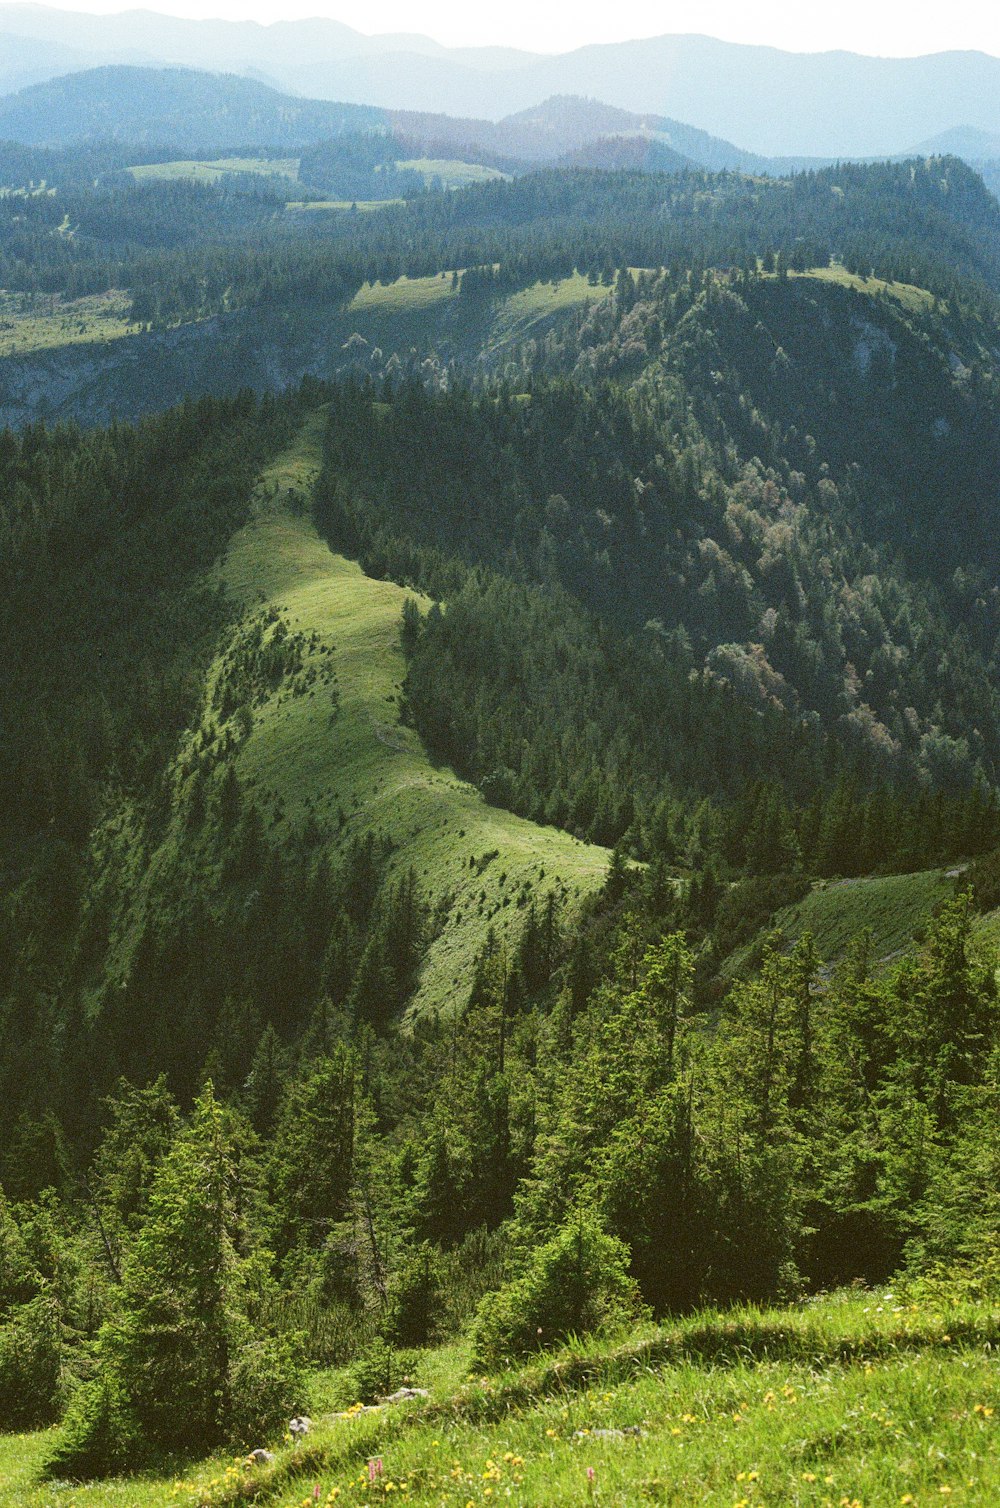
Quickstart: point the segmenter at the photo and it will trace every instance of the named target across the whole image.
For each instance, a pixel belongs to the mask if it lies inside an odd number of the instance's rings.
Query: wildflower
[[[313,1502],[319,1502],[321,1497],[321,1489],[319,1483],[314,1484],[313,1493]]]
[[[550,1428],[546,1432],[547,1438],[554,1438],[556,1435],[556,1431]]]
[[[378,1479],[384,1475],[384,1468],[382,1458],[369,1459],[368,1466],[368,1479],[370,1484],[374,1484]]]

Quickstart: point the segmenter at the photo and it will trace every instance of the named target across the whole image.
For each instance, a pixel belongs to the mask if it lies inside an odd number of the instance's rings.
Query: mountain
[[[290,150],[353,131],[390,131],[407,140],[406,155],[461,159],[474,152],[495,163],[552,163],[576,153],[578,166],[640,166],[669,172],[691,164],[759,173],[777,165],[675,120],[624,112],[594,99],[560,96],[499,121],[373,108],[290,96],[252,78],[177,68],[162,69],[110,66],[67,74],[0,99],[0,138],[40,147],[109,140],[162,145],[201,151],[253,144]],[[581,150],[599,142],[622,144],[589,152]]]
[[[258,144],[294,149],[321,138],[381,126],[385,113],[361,106],[293,99],[257,81],[232,75],[210,74],[189,69],[156,69],[108,66],[51,80],[0,100],[0,138],[43,147],[92,141],[127,141],[133,143],[167,143],[182,149],[200,150]]]
[[[1000,132],[1000,60],[982,53],[953,51],[912,58],[876,58],[845,52],[798,54],[767,47],[737,45],[698,35],[668,35],[622,43],[595,45],[548,57],[501,48],[449,49],[424,36],[405,34],[370,36],[326,18],[263,25],[249,22],[195,21],[135,10],[112,16],[91,16],[40,6],[0,5],[0,33],[49,49],[33,55],[23,76],[10,72],[12,82],[98,62],[145,62],[267,76],[283,89],[304,95],[392,109],[498,119],[532,108],[553,95],[597,96],[621,110],[689,121],[693,126],[771,157],[891,156],[955,128],[958,122],[987,135]]]
[[[957,1501],[986,1508],[1000,1497],[996,1426],[1000,859],[1000,204],[958,156],[837,165],[785,178],[731,170],[749,157],[672,119],[561,93],[498,122],[295,99],[243,74],[111,66],[48,81],[0,103],[26,142],[0,145],[0,621],[0,1507],[334,1502],[491,1503],[799,1502]],[[262,150],[181,161],[165,143],[249,140]],[[471,186],[424,193],[449,168]]]
[[[91,67],[100,59],[61,43],[49,43],[0,31],[0,93],[13,92],[57,75]]]
[[[954,155],[972,163],[1000,158],[1000,132],[993,133],[962,125],[941,133],[916,145],[912,150],[912,155],[929,156]]]

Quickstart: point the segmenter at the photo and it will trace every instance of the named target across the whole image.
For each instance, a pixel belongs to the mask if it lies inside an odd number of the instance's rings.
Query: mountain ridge
[[[370,36],[330,19],[270,23],[187,20],[134,9],[115,16],[86,16],[42,6],[0,6],[0,33],[71,48],[94,63],[121,62],[141,52],[150,63],[265,74],[286,90],[349,103],[500,119],[556,94],[599,95],[618,108],[679,119],[766,156],[893,156],[964,121],[978,130],[1000,131],[1000,58],[968,50],[881,59],[843,50],[811,53],[725,42],[702,34],[670,34],[618,43],[592,44],[559,54],[543,55],[506,48],[450,48],[424,36],[409,34]],[[54,56],[48,76],[61,71]],[[31,68],[23,69],[22,83],[31,81]]]

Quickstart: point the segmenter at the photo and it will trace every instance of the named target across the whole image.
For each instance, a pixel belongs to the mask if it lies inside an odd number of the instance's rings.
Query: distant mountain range
[[[317,19],[261,25],[251,22],[193,21],[136,10],[110,16],[85,15],[31,4],[0,4],[0,90],[12,91],[68,72],[109,64],[170,65],[241,74],[306,97],[399,110],[498,120],[531,109],[552,96],[595,96],[627,112],[690,122],[694,127],[768,157],[891,156],[949,132],[1000,136],[1000,59],[976,52],[950,52],[909,59],[874,58],[844,52],[797,54],[685,35],[587,47],[551,57],[502,48],[448,49],[424,36],[399,34],[370,37],[333,20]]]
[[[251,78],[176,68],[156,69],[113,65],[63,76],[0,98],[0,138],[34,146],[55,147],[113,141],[169,147],[197,153],[255,146],[296,150],[320,140],[360,131],[384,131],[405,139],[408,153],[415,156],[473,158],[512,168],[547,163],[668,170],[694,166],[751,172],[780,170],[783,164],[743,151],[731,143],[667,118],[634,115],[592,100],[558,96],[498,122],[291,97]]]

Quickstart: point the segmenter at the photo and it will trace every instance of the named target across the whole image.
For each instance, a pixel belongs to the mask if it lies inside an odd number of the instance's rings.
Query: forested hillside
[[[746,1411],[808,1397],[817,1410],[791,1480],[765,1420],[740,1478],[690,1464],[683,1492],[721,1502],[767,1458],[777,1500],[819,1504],[847,1437],[821,1410],[875,1407],[853,1358],[883,1367],[888,1350],[939,1377],[964,1451],[995,1405],[968,1396],[995,1335],[998,853],[1000,849],[1000,632],[996,530],[1000,468],[1000,206],[957,159],[838,169],[773,180],[702,171],[544,171],[364,209],[290,207],[291,177],[343,169],[336,152],[260,157],[202,183],[165,148],[140,163],[116,146],[50,154],[7,150],[0,241],[12,327],[39,319],[68,370],[73,297],[117,297],[121,329],[88,356],[87,384],[118,379],[159,413],[101,429],[33,421],[0,443],[0,1421],[41,1435],[0,1446],[18,1503],[70,1504],[78,1482],[138,1472],[135,1503],[298,1501],[328,1472],[330,1502],[389,1491],[379,1451],[404,1441],[378,1400],[421,1378],[436,1387],[408,1447],[414,1501],[483,1503],[539,1443],[439,1470],[429,1452],[567,1400],[543,1447],[567,1474],[540,1503],[601,1496],[559,1452],[589,1438],[647,1456],[711,1416],[742,1430],[744,1403],[713,1370],[748,1368]],[[328,1433],[269,1462],[195,1466],[203,1456],[271,1445],[301,1410],[327,1413]],[[904,1283],[905,1307],[839,1296],[781,1319],[728,1306],[803,1303],[830,1289]],[[165,369],[141,359],[176,338],[205,394],[168,408]],[[684,1367],[669,1427],[636,1380],[635,1355],[652,1381]],[[610,1501],[671,1500],[652,1466],[623,1474]],[[592,1388],[606,1375],[623,1404],[600,1413]],[[554,1371],[535,1356],[587,1331]],[[349,135],[359,175],[386,166]],[[974,1374],[938,1358],[954,1334]]]

